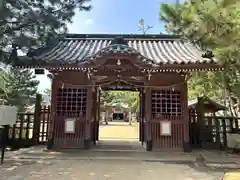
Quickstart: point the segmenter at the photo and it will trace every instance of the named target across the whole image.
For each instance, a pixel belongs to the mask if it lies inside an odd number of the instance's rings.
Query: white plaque
[[[71,118],[67,118],[69,119],[65,119],[65,133],[75,133],[75,119]]]
[[[169,121],[161,121],[160,126],[161,129],[160,130],[161,136],[171,136],[171,122]]]
[[[3,125],[12,125],[16,123],[17,117],[17,108],[16,106],[12,106],[0,105],[0,126]]]

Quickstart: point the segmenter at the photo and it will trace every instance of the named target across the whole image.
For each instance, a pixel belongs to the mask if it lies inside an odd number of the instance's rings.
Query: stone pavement
[[[9,166],[10,162],[6,161],[6,164],[0,168],[1,180],[60,180],[133,180],[131,179],[138,180],[197,180],[220,180],[223,176],[223,172],[212,172],[205,170],[199,170],[193,166],[189,164],[184,164],[166,163],[143,161],[117,160],[45,160],[43,161],[27,162],[22,162],[17,165]]]
[[[199,151],[200,155],[203,157],[206,166],[210,166],[214,168],[216,167],[225,168],[240,169],[240,155],[238,154],[231,154],[224,151],[217,151],[211,150],[213,151],[201,150],[203,151]]]
[[[142,147],[142,150],[137,150],[135,147],[134,150],[99,149],[83,150],[61,151],[63,152],[46,151],[44,146],[38,146],[26,149],[22,149],[18,151],[12,151],[6,152],[5,159],[14,161],[25,160],[90,160],[88,159],[95,160],[129,160],[140,161],[163,162],[186,163],[193,163],[200,164],[200,166],[205,166],[212,169],[221,168],[222,170],[229,169],[240,169],[239,156],[228,155],[222,152],[206,151],[196,151],[191,153],[177,152],[146,152]]]
[[[46,151],[44,146],[38,146],[11,152],[6,152],[6,157],[5,164],[0,167],[0,180],[16,180],[21,179],[31,180],[35,179],[54,180],[69,180],[73,179],[84,180],[118,180],[122,179],[151,180],[159,179],[197,180],[219,180],[223,177],[223,173],[232,170],[236,171],[236,168],[240,168],[239,156],[216,151],[195,151],[191,153],[175,152],[146,152],[138,141],[138,126],[134,125],[129,127],[128,123],[121,122],[112,122],[106,126],[101,126],[100,135],[103,140],[99,142],[96,147],[89,150],[78,150],[59,152]],[[199,157],[203,158],[203,164],[195,160]]]
[[[5,154],[6,159],[12,160],[25,159],[55,159],[55,160],[59,159],[64,160],[77,160],[96,159],[100,160],[104,159],[129,160],[141,160],[162,161],[168,161],[195,162],[196,158],[195,154],[186,153],[180,152],[148,152],[143,149],[139,150],[135,147],[134,150],[111,149],[101,149],[79,150],[70,150],[58,152],[52,151],[46,151],[44,146],[36,146],[28,149],[22,149],[18,151],[14,152],[9,151]]]
[[[224,162],[232,163],[233,157],[229,155],[232,159],[224,159],[227,157],[224,153],[205,151],[189,153],[177,152],[157,152],[135,151],[100,151],[94,150],[82,151],[54,152],[44,151],[45,147],[41,146],[27,149],[22,149],[18,151],[6,153],[6,160],[4,165],[0,167],[0,180],[15,180],[22,179],[31,180],[35,179],[54,180],[56,179],[61,180],[81,179],[88,180],[113,180],[132,179],[141,180],[145,179],[154,180],[163,179],[194,180],[220,180],[223,176],[223,172],[236,171],[236,167],[225,167],[219,166],[220,160],[224,165]],[[200,164],[195,160],[198,154],[205,155],[205,165]],[[215,165],[213,166],[206,165],[211,160]]]
[[[224,151],[218,151],[210,150],[212,151],[203,150],[201,151],[199,151],[204,157],[206,160],[212,162],[225,163],[236,162],[234,163],[240,164],[240,155],[238,154],[234,154],[228,153]]]

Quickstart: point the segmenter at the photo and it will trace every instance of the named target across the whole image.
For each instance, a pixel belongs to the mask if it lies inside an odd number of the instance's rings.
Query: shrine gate
[[[146,144],[146,151],[157,150],[176,150],[189,151],[189,123],[187,103],[188,102],[187,81],[191,72],[198,71],[218,71],[222,69],[217,63],[211,53],[204,53],[193,45],[177,36],[167,35],[126,35],[82,34],[78,35],[74,34],[67,34],[51,41],[46,46],[30,52],[25,57],[20,57],[16,60],[15,67],[24,68],[47,69],[52,74],[49,76],[52,80],[51,119],[49,127],[49,138],[48,147],[53,149],[70,148],[89,148],[93,147],[97,140],[100,115],[100,106],[99,99],[102,89],[106,88],[119,89],[137,89],[140,93],[140,99],[141,103],[140,112],[140,135],[139,140]]]

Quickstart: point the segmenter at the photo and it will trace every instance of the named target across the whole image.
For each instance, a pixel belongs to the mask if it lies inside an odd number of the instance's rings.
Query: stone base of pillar
[[[184,142],[183,146],[184,150],[184,152],[191,152],[192,150],[191,151],[190,143],[188,142]]]
[[[90,149],[91,143],[92,142],[88,139],[84,139],[84,149]]]
[[[52,150],[53,148],[53,138],[49,139],[48,138],[47,147],[48,150]]]
[[[152,141],[147,141],[146,144],[146,150],[148,151],[152,151]]]

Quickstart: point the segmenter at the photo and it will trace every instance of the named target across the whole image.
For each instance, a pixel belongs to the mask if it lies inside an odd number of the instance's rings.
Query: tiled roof
[[[216,108],[214,109],[220,110],[224,110],[228,109],[227,107],[222,105],[222,104],[219,103],[214,101],[211,99],[207,97],[203,97],[204,103],[204,105],[211,105],[211,106]],[[188,108],[196,108],[197,104],[198,104],[198,100],[196,99],[191,99],[193,100],[189,100],[188,103]]]
[[[121,53],[136,54],[141,60],[152,63],[159,64],[180,64],[203,63],[213,63],[217,61],[213,58],[204,58],[201,56],[205,53],[188,42],[184,41],[178,37],[174,36],[166,35],[121,35],[121,36],[127,44],[116,44],[112,43],[117,35],[65,35],[67,36],[58,39],[51,45],[47,47],[41,48],[32,53],[29,53],[28,56],[34,59],[49,62],[69,63],[82,62],[92,60],[110,53]]]

